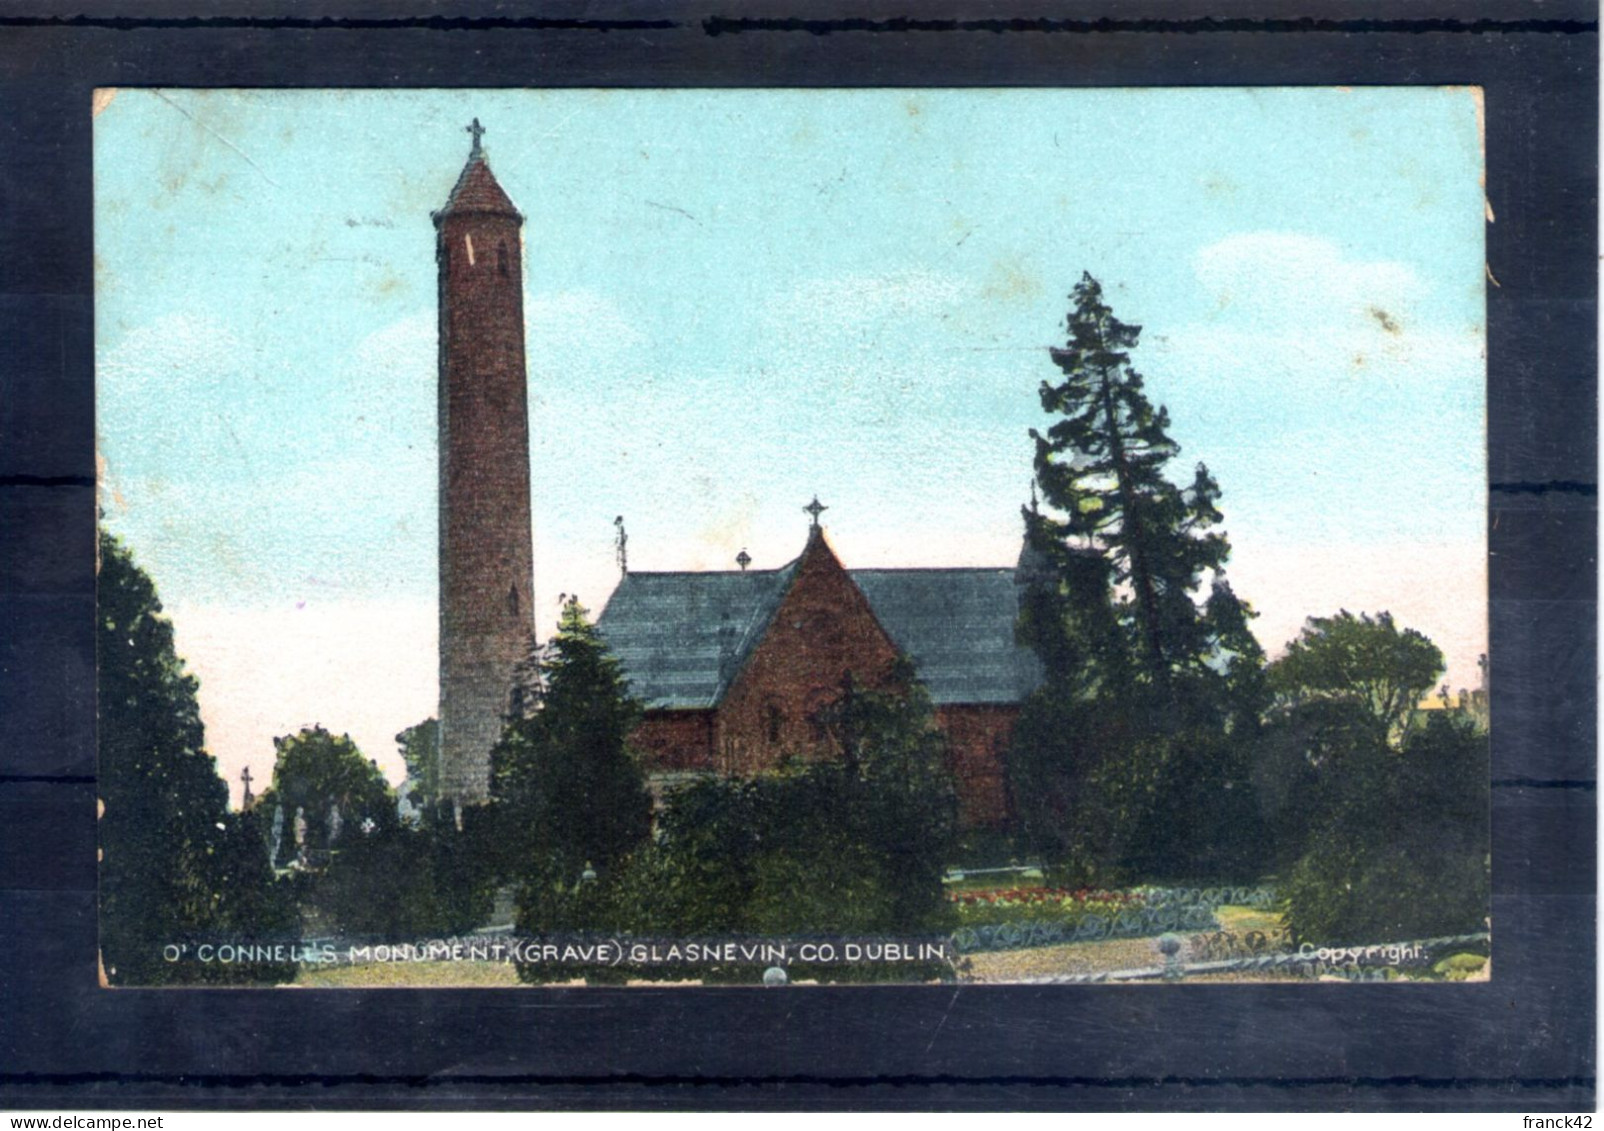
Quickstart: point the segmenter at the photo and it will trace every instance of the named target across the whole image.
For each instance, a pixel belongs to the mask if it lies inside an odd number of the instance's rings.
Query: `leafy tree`
[[[1299,942],[1345,945],[1408,941],[1483,929],[1490,906],[1488,744],[1472,721],[1443,712],[1408,735],[1398,749],[1381,742],[1373,731],[1323,776],[1323,809],[1303,856],[1292,869],[1285,887],[1288,925]]]
[[[295,856],[294,822],[298,813],[305,821],[305,848],[319,852],[344,845],[349,837],[360,834],[363,829],[387,831],[399,823],[395,796],[375,763],[365,758],[348,735],[335,736],[319,725],[273,740],[277,754],[272,782],[259,804],[268,811],[282,806],[285,821],[280,847],[280,862],[286,862]]]
[[[703,778],[668,795],[655,839],[641,840],[590,879],[549,878],[541,890],[524,889],[519,921],[524,926],[685,937],[716,935],[782,936],[825,931],[849,934],[940,934],[952,926],[940,879],[956,830],[956,794],[946,766],[946,751],[928,697],[904,659],[869,690],[846,678],[838,698],[817,714],[842,756],[794,764],[752,779]],[[544,964],[519,970],[525,980],[618,977],[620,972]],[[760,969],[694,970],[694,977],[753,982]],[[806,975],[851,980],[875,976],[875,971],[835,966]]]
[[[294,965],[166,962],[163,947],[218,940],[293,941],[296,926],[292,907],[274,887],[253,814],[229,814],[226,787],[205,747],[195,681],[175,652],[172,623],[165,618],[153,583],[118,541],[103,531],[99,537],[99,574],[97,592],[97,698],[99,737],[101,959],[108,978],[117,985],[146,985],[170,982],[285,980],[294,975]]]
[[[1303,857],[1317,831],[1329,821],[1335,782],[1354,765],[1373,765],[1377,750],[1401,748],[1416,704],[1428,693],[1442,669],[1442,652],[1415,629],[1399,629],[1389,613],[1356,615],[1344,610],[1333,616],[1311,618],[1283,656],[1269,666],[1266,681],[1275,698],[1254,753],[1252,774],[1273,844],[1273,864],[1285,868]]]
[[[408,799],[418,810],[427,810],[440,800],[440,748],[438,719],[430,718],[403,731],[396,736],[396,741],[407,770],[406,789]]]
[[[1016,839],[1023,851],[1051,860],[1065,860],[1077,847],[1077,827],[1099,782],[1098,775],[1109,751],[1130,751],[1134,740],[1128,718],[1098,698],[1078,692],[1063,681],[1049,680],[1028,697],[1012,732],[1007,765],[1011,788]],[[1100,882],[1099,876],[1085,875],[1085,882]]]
[[[1269,666],[1268,679],[1282,714],[1296,715],[1313,706],[1321,717],[1331,717],[1330,704],[1355,707],[1376,726],[1385,740],[1395,744],[1402,739],[1412,713],[1443,671],[1443,654],[1427,637],[1413,629],[1399,629],[1390,613],[1354,615],[1344,609],[1334,616],[1310,618],[1298,638],[1288,644],[1286,654]]]
[[[957,835],[957,801],[942,734],[935,726],[931,702],[907,658],[899,658],[874,689],[860,689],[849,676],[838,698],[818,714],[842,755],[747,781],[706,782],[669,796],[660,843],[681,867],[682,876],[705,883],[703,905],[716,913],[691,929],[780,934],[820,930],[918,933],[947,927],[948,909],[940,880]]]
[[[945,914],[942,873],[959,830],[957,793],[948,765],[946,740],[935,724],[933,704],[910,659],[900,655],[874,689],[858,689],[848,673],[838,700],[823,711],[821,721],[843,751],[842,767],[850,789],[846,826],[872,856],[874,874],[889,898],[881,930],[919,930]]]
[[[502,852],[501,871],[522,879],[536,892],[564,890],[577,883],[586,869],[602,874],[647,839],[651,828],[652,802],[637,753],[628,741],[642,714],[639,704],[629,697],[625,677],[576,598],[567,601],[558,628],[541,663],[541,698],[538,708],[512,720],[492,755],[491,816]]]
[[[1311,837],[1327,816],[1330,785],[1351,761],[1384,744],[1374,716],[1352,703],[1335,700],[1315,700],[1272,713],[1252,751],[1251,781],[1267,831],[1266,866],[1281,875],[1307,851]]]
[[[328,866],[313,885],[312,898],[322,915],[345,932],[391,941],[457,935],[474,929],[488,919],[493,907],[494,887],[480,862],[473,855],[471,842],[456,829],[450,814],[437,805],[426,812],[422,825],[399,824],[343,837]]]

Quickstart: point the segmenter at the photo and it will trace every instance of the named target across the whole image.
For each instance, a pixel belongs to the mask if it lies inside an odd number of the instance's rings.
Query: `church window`
[[[520,597],[516,584],[510,587],[508,594],[508,609],[510,614],[514,617],[520,616]]]
[[[465,249],[468,260],[468,264],[471,268],[476,265],[475,252],[474,245],[472,240],[471,233],[465,233]]]
[[[826,687],[819,687],[811,690],[807,697],[806,717],[809,727],[811,741],[817,744],[830,741],[830,723],[834,701],[839,694],[838,690]]]
[[[509,273],[507,249],[505,241],[501,241],[498,246],[498,272],[501,277],[507,277]]]
[[[765,707],[765,726],[767,742],[772,745],[780,742],[784,719],[783,713],[777,704],[771,703]]]

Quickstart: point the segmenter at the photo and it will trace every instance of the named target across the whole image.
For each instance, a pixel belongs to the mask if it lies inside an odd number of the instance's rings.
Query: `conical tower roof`
[[[483,132],[475,118],[474,126],[468,129],[475,133],[473,147],[462,171],[443,208],[433,214],[437,225],[448,216],[466,213],[504,215],[522,221],[523,217],[499,184],[491,170],[484,152],[480,145],[478,133]]]

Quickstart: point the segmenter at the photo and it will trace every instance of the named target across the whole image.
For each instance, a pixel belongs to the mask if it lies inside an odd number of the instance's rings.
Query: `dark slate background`
[[[865,3],[559,3],[540,6],[408,3],[251,0],[227,8],[202,0],[15,0],[0,11],[0,1019],[0,1107],[48,1107],[714,1107],[1593,1110],[1595,1047],[1596,364],[1597,6],[1578,0],[1190,0]],[[1494,786],[1494,981],[1480,985],[884,988],[469,991],[106,991],[95,987],[93,639],[93,427],[90,91],[97,85],[252,86],[526,86],[1407,84],[1478,83],[1486,86],[1488,194],[1498,215],[1488,232],[1490,516]]]

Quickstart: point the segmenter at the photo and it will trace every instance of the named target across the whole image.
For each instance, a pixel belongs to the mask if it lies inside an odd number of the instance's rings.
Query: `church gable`
[[[764,632],[727,690],[718,713],[718,758],[726,772],[748,773],[772,767],[785,754],[821,748],[827,738],[817,720],[818,712],[840,695],[843,678],[848,672],[860,686],[872,686],[884,676],[897,656],[897,647],[876,618],[870,604],[824,540],[822,531],[816,527]]]

